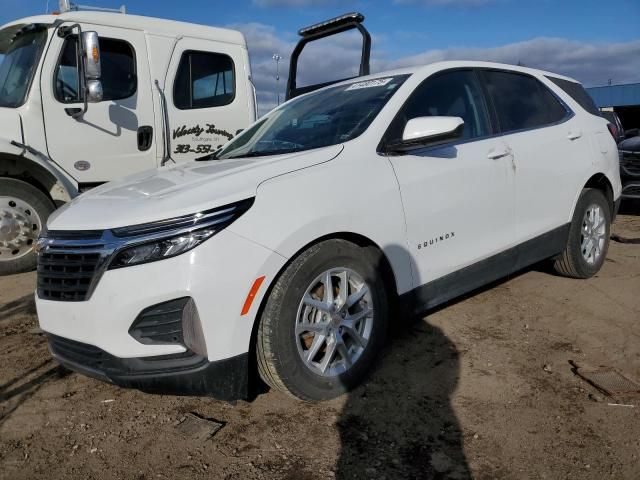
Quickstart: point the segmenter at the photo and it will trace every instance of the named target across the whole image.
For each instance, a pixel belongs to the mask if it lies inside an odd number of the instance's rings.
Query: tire
[[[20,180],[8,178],[0,178],[0,276],[29,271],[35,269],[37,256],[34,249],[36,240],[48,218],[55,208],[53,202],[42,192],[30,184]],[[14,239],[16,228],[22,229],[20,235],[22,239],[19,246],[15,246],[7,240]],[[25,225],[18,226],[18,221]]]
[[[360,247],[350,242],[336,239],[324,241],[312,246],[297,257],[275,281],[261,315],[256,342],[256,349],[259,373],[264,382],[273,388],[305,401],[314,402],[330,399],[338,396],[359,384],[370,370],[384,343],[386,336],[388,309],[387,293],[380,273],[382,256],[378,250],[372,247]],[[303,296],[310,292],[326,301],[324,283],[313,289],[314,282],[320,278],[325,279],[327,270],[330,276],[337,305],[348,305],[341,312],[328,313],[302,303]],[[310,362],[303,361],[303,355],[309,356],[317,340],[330,337],[338,332],[344,342],[343,347],[336,341],[336,352],[333,356],[334,362],[327,366],[325,373],[321,372],[324,360],[332,345],[326,341]],[[339,322],[349,322],[358,316],[363,316],[371,305],[374,311],[354,324],[354,329],[359,330],[362,338],[369,334],[365,345],[356,342]],[[333,330],[324,336],[318,332],[298,334],[299,322],[302,317],[321,322],[304,324]],[[361,348],[360,354],[348,367],[341,352],[357,352]],[[343,298],[341,287],[344,278],[348,278],[348,287]],[[362,294],[363,298],[349,307],[350,300]]]
[[[554,268],[556,272],[565,277],[583,279],[590,278],[598,272],[604,263],[608,249],[611,225],[611,206],[602,191],[594,189],[584,189],[578,201],[570,227],[567,245],[563,253],[555,259]],[[601,213],[601,222],[603,222],[603,228],[599,229],[600,234],[596,234],[599,239],[602,234],[602,242],[598,241],[591,244],[584,245],[585,235],[584,228],[590,228],[587,213],[592,207],[597,207]],[[589,259],[584,256],[589,253],[587,249],[594,251],[589,245],[599,244],[599,256]],[[589,237],[586,237],[587,242]]]

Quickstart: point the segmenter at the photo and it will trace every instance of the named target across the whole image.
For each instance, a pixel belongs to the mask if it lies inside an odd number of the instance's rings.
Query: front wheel
[[[314,245],[297,257],[276,280],[261,316],[257,339],[257,357],[260,376],[271,387],[307,401],[319,401],[336,397],[361,382],[373,363],[384,342],[387,322],[387,297],[383,281],[379,273],[382,269],[380,251],[367,247],[363,248],[343,240],[329,240]]]
[[[605,260],[608,249],[611,224],[611,208],[605,196],[601,191],[593,189],[585,189],[578,200],[570,228],[567,245],[564,251],[555,261],[554,268],[560,274],[567,277],[584,279],[592,277],[599,271]]]
[[[0,275],[5,275],[23,272],[34,269],[36,265],[36,254],[34,249],[37,238],[45,224],[47,219],[54,209],[53,203],[37,188],[23,181],[9,178],[0,178]]]

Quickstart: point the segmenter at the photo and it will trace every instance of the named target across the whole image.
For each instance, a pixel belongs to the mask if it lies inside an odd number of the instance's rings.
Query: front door
[[[514,172],[510,150],[499,137],[492,137],[492,129],[484,99],[476,73],[472,70],[455,70],[437,74],[429,78],[419,86],[405,105],[390,128],[388,135],[399,137],[408,119],[423,116],[459,116],[465,121],[463,138],[449,144],[418,150],[406,155],[390,157],[399,183],[406,219],[408,248],[413,260],[414,287],[418,287],[505,250],[515,243]]]
[[[84,26],[85,30],[95,30],[100,38],[102,77],[104,96],[101,102],[88,105],[88,111],[76,120],[70,114],[83,107],[76,56],[77,35],[70,35],[65,38],[54,35],[47,52],[41,77],[41,87],[48,152],[50,157],[80,183],[97,183],[107,181],[156,166],[156,144],[152,127],[154,123],[154,112],[145,39],[144,33],[137,31],[96,25]]]

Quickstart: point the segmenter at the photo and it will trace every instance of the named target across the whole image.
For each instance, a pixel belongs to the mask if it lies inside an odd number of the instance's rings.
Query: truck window
[[[133,47],[126,41],[104,38],[99,39],[101,53],[103,96],[103,101],[121,100],[133,96],[137,90],[135,55]],[[77,63],[77,52],[78,44],[76,36],[66,38],[55,74],[55,98],[62,103],[77,103],[82,101],[82,95],[79,89],[80,75]]]
[[[510,72],[489,70],[483,72],[488,90],[496,110],[502,133],[532,128],[537,128],[557,123],[568,117],[569,113],[556,97],[540,82],[532,76]]]
[[[187,51],[182,55],[174,84],[173,94],[175,107],[182,110],[206,108],[224,106],[233,102],[235,95],[235,80],[234,65],[232,59],[228,55],[207,52]]]

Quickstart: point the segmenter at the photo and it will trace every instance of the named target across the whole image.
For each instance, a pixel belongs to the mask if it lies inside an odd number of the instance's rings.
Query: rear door
[[[72,118],[71,113],[83,107],[79,75],[76,58],[77,36],[72,34],[63,39],[54,34],[44,62],[41,86],[48,152],[50,157],[67,171],[80,183],[95,183],[107,181],[156,166],[156,146],[153,140],[153,132],[148,130],[154,123],[154,112],[145,39],[143,32],[106,26],[90,25],[82,28],[96,31],[100,37],[100,41],[104,98],[101,102],[89,105],[86,113],[78,119]],[[138,134],[147,131],[147,138]]]
[[[249,79],[247,50],[237,45],[194,38],[184,38],[179,40],[172,56],[168,71],[165,92],[169,120],[171,157],[177,161],[191,160],[212,152],[233,138],[255,120],[253,89]]]
[[[513,244],[515,231],[514,176],[509,151],[499,137],[494,136],[482,90],[476,74],[472,69],[441,72],[428,78],[417,88],[398,114],[384,139],[391,142],[400,138],[407,121],[413,118],[425,116],[459,116],[465,121],[463,138],[444,145],[426,148],[390,158],[399,183],[405,214],[409,250],[415,261],[413,266],[414,282],[417,287],[505,250]]]
[[[515,204],[517,220],[517,239],[519,243],[546,233],[567,224],[576,194],[579,190],[580,164],[590,164],[590,154],[588,148],[588,139],[581,130],[578,120],[567,106],[539,80],[532,76],[518,72],[495,70],[482,70],[482,74],[495,111],[503,138],[512,150],[515,170]]]

